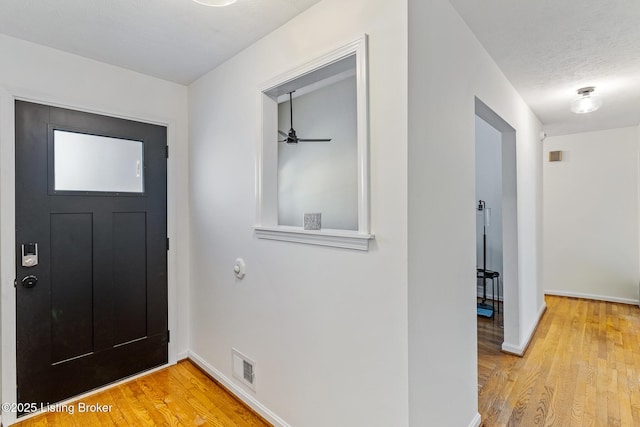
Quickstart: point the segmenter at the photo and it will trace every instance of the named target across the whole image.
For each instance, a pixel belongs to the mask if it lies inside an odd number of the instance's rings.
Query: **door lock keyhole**
[[[31,288],[35,287],[38,281],[37,277],[33,275],[28,275],[22,279],[22,285],[27,288]]]

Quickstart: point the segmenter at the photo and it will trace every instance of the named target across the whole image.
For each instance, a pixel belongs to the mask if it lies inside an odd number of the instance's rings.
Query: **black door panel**
[[[167,331],[166,174],[166,127],[42,105],[16,101],[16,194],[17,362],[18,402],[44,404],[56,402],[165,363],[168,357]],[[140,193],[73,191],[55,191],[53,163],[54,147],[53,133],[56,129],[143,142],[144,191]],[[22,267],[22,244],[38,243],[38,264],[32,267]],[[22,286],[21,281],[28,276],[38,277],[34,287]]]

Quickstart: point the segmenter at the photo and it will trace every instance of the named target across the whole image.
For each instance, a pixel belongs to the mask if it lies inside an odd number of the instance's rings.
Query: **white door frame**
[[[524,351],[519,350],[520,322],[520,292],[519,269],[520,265],[518,235],[517,175],[517,159],[516,130],[489,107],[476,97],[475,102],[475,115],[486,122],[500,133],[502,158],[502,218],[503,270],[501,274],[503,306],[503,319],[504,333],[502,347],[503,351],[522,355]],[[505,193],[513,197],[505,198]]]
[[[0,314],[1,352],[0,356],[1,392],[1,401],[10,404],[17,402],[16,369],[16,294],[14,285],[15,275],[15,133],[15,100],[21,100],[105,115],[166,126],[167,130],[167,145],[176,146],[176,127],[175,120],[162,117],[134,117],[121,111],[105,110],[92,105],[81,105],[44,94],[22,89],[9,88],[0,86],[0,207],[0,285]],[[177,175],[175,157],[170,155],[167,166],[167,236],[175,241],[175,233],[177,226],[177,216],[175,211]],[[175,250],[169,250],[168,255],[168,326],[174,337],[178,335],[177,320],[177,286],[176,273],[177,255]],[[17,414],[8,405],[2,404],[2,425],[10,425],[16,422]],[[176,338],[168,346],[168,366],[176,363],[177,359]]]

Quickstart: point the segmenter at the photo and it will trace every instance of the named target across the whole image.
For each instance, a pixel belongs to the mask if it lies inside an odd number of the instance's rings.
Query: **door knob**
[[[22,279],[22,285],[27,288],[31,288],[35,287],[38,281],[37,277],[33,275],[28,275]]]

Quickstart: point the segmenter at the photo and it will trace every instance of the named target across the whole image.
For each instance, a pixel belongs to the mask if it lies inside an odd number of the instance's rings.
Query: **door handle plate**
[[[26,245],[22,243],[22,267],[33,267],[38,265],[38,243],[27,243]]]

